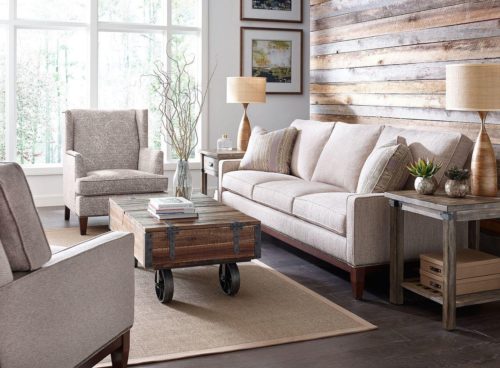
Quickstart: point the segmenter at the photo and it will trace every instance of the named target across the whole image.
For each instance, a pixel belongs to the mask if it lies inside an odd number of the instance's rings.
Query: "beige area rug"
[[[241,286],[239,293],[234,297],[228,297],[221,290],[218,281],[218,266],[209,266],[174,270],[175,298],[169,305],[159,304],[154,291],[154,272],[136,269],[135,321],[131,336],[130,364],[164,361],[196,356],[275,345],[373,330],[375,326],[274,270],[259,262],[240,264]],[[70,239],[75,239],[70,229],[47,231],[49,242],[63,244],[66,233]],[[111,366],[105,361],[100,366]],[[67,246],[72,243],[64,242]]]

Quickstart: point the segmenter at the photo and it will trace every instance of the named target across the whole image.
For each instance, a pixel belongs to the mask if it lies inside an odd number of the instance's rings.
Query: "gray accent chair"
[[[0,163],[0,368],[48,367],[55,368],[80,367],[91,367],[111,353],[113,367],[127,367],[130,333],[134,318],[134,299],[133,234],[119,232],[111,232],[68,248],[49,246],[25,177],[21,167],[14,163]]]
[[[165,192],[169,181],[163,174],[163,155],[161,151],[148,148],[148,110],[122,110],[110,111],[88,110],[67,110],[66,115],[66,126],[64,164],[63,174],[64,184],[65,219],[69,220],[71,210],[79,217],[81,235],[86,234],[88,217],[109,215],[109,196]]]

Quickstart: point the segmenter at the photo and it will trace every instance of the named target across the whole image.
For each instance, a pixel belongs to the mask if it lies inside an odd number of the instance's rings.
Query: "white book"
[[[159,198],[151,198],[149,203],[153,207],[158,210],[172,208],[194,208],[194,203],[182,197],[161,197]]]
[[[182,219],[193,219],[198,218],[198,214],[196,213],[184,213],[164,214],[157,214],[155,213],[150,210],[148,210],[151,216],[155,217],[157,219],[161,220]]]

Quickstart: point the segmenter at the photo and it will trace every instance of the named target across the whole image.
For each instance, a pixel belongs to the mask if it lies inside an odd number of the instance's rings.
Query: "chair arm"
[[[159,150],[155,150],[148,148],[141,148],[139,154],[139,159],[138,170],[141,171],[148,172],[153,174],[162,175],[164,174],[164,170],[163,166],[164,162],[164,157],[163,152]]]
[[[132,234],[120,232],[110,232],[55,254],[43,267],[0,288],[0,367],[73,367],[91,355],[132,325],[134,316],[134,282],[133,249],[134,239]]]
[[[75,180],[82,177],[86,177],[86,172],[83,157],[81,154],[75,151],[69,150],[65,152],[64,158],[63,173],[65,175],[72,176]]]
[[[229,172],[238,170],[240,165],[241,159],[231,159],[227,160],[223,160],[219,161],[218,176],[218,200],[221,202],[222,198],[223,186],[222,188],[223,175]]]

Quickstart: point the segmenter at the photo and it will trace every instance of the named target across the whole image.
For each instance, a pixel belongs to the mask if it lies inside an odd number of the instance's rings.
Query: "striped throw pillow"
[[[298,131],[293,127],[283,129],[269,132],[260,127],[255,127],[252,131],[247,150],[240,164],[240,170],[251,170],[289,174],[292,152]]]
[[[357,188],[357,193],[382,193],[387,191],[400,190],[404,188],[409,176],[409,172],[407,167],[412,161],[412,157],[411,152],[404,139],[398,136],[397,139],[384,145],[375,148],[366,160],[361,172]]]

